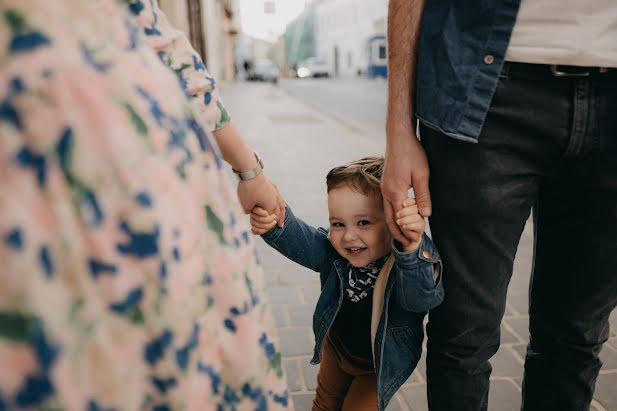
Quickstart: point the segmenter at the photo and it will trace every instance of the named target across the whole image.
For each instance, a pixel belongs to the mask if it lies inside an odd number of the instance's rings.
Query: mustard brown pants
[[[377,382],[373,364],[371,360],[356,357],[348,353],[336,337],[328,335],[324,343],[322,353],[322,359],[318,373],[316,393],[313,403],[312,411],[375,411],[377,407]]]

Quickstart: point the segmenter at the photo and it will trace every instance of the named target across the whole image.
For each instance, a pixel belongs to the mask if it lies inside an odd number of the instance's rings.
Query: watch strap
[[[254,168],[247,171],[242,172],[232,169],[234,173],[240,181],[244,181],[249,180],[256,177],[263,171],[264,165],[261,159],[256,152],[254,153],[257,163]]]

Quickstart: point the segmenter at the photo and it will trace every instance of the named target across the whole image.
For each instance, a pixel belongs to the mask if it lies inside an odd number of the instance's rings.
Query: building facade
[[[159,4],[174,26],[187,34],[194,48],[198,51],[211,74],[219,81],[230,81],[234,79],[236,69],[235,65],[234,50],[236,39],[240,31],[239,0],[159,0]]]
[[[316,56],[316,24],[315,3],[310,3],[300,15],[287,25],[285,32],[283,36],[285,60],[292,66],[307,58]]]
[[[372,40],[386,34],[388,0],[315,0],[315,33],[316,55],[329,63],[331,73],[335,76],[351,76],[369,73],[369,65],[375,63],[375,56],[382,57],[385,65],[385,49],[373,50],[374,46]]]

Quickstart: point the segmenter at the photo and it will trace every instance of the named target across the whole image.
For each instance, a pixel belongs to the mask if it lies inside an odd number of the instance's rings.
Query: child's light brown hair
[[[342,185],[347,185],[352,189],[367,195],[377,195],[381,196],[380,183],[384,166],[384,157],[372,156],[353,161],[341,166],[336,167],[330,170],[326,176],[327,192]]]

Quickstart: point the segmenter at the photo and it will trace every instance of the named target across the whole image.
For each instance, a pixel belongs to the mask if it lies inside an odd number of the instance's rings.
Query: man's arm
[[[384,200],[384,209],[388,226],[394,237],[402,243],[407,245],[410,241],[418,241],[419,238],[407,238],[396,224],[395,214],[403,208],[403,201],[407,198],[409,188],[413,187],[420,214],[425,217],[431,215],[431,204],[428,184],[429,170],[426,155],[416,136],[415,128],[413,98],[415,91],[416,67],[421,21],[426,0],[390,0],[388,14],[388,106],[386,124],[386,134],[387,138],[385,167],[381,182],[381,188]]]

